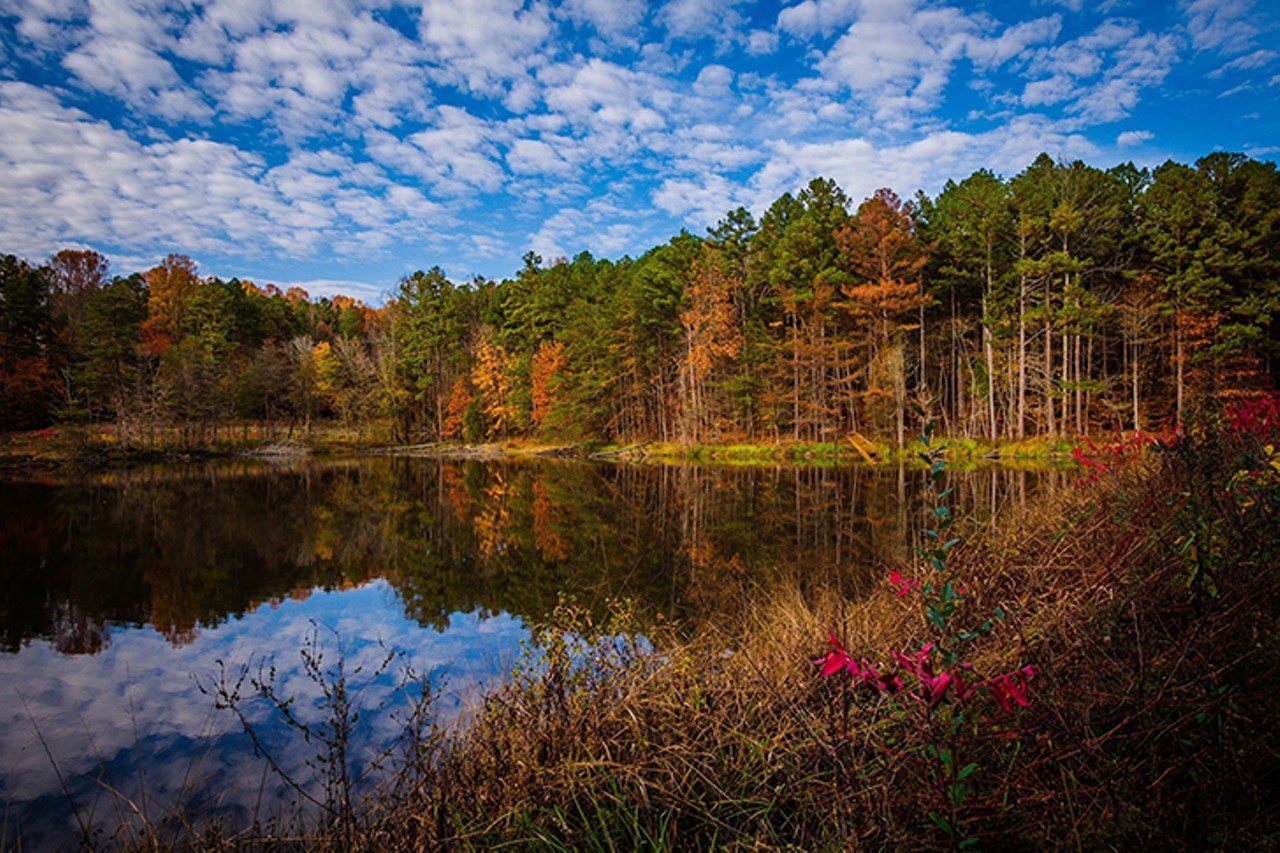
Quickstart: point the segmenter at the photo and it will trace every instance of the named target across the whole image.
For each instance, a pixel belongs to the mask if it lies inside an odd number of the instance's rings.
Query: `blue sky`
[[[936,2],[929,0],[813,0],[784,4],[704,0],[418,0],[0,0],[0,250],[38,259],[67,246],[98,248],[120,273],[148,267],[171,250],[192,255],[205,273],[304,286],[314,295],[346,292],[376,304],[405,272],[440,264],[453,278],[511,275],[529,248],[549,259],[586,250],[608,257],[640,253],[684,227],[699,233],[739,203],[759,212],[777,196],[819,175],[835,178],[856,201],[883,185],[907,195],[984,166],[1014,175],[1040,151],[1106,166],[1128,159],[1147,165],[1226,149],[1274,160],[1280,149],[1280,7],[1271,0]]]

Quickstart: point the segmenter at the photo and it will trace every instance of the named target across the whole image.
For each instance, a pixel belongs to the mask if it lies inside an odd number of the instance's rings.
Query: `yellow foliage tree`
[[[478,392],[482,408],[489,421],[492,433],[501,434],[511,420],[511,398],[512,384],[508,370],[509,356],[505,349],[487,334],[478,347],[471,375],[472,383]]]
[[[568,365],[568,353],[564,342],[557,341],[543,343],[533,356],[531,381],[532,417],[535,426],[541,427],[545,425],[559,402],[561,377]]]
[[[142,336],[145,348],[151,355],[161,355],[178,339],[187,305],[199,282],[196,263],[184,255],[170,254],[157,266],[145,272],[149,295],[148,316],[142,327]]]

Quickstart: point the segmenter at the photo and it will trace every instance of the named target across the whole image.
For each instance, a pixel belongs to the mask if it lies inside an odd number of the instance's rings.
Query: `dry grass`
[[[754,600],[730,623],[703,625],[691,639],[660,633],[640,641],[626,615],[599,626],[568,604],[544,628],[548,663],[490,697],[477,721],[366,826],[362,838],[368,847],[598,849],[949,846],[958,839],[935,831],[925,816],[938,802],[925,757],[932,734],[897,703],[816,677],[811,660],[832,628],[852,651],[886,663],[891,650],[914,648],[930,636],[918,607],[885,585],[856,602],[783,581],[767,591],[743,591]],[[989,846],[1076,847],[1266,844],[1280,838],[1274,804],[1280,752],[1275,733],[1276,612],[1275,518],[1256,506],[1237,514],[1220,501],[1194,510],[1220,513],[1213,596],[1188,585],[1186,492],[1200,476],[1220,483],[1229,473],[1221,456],[1184,453],[1152,458],[1040,506],[1032,514],[983,532],[954,554],[973,617],[999,608],[1011,615],[973,649],[975,670],[992,674],[1032,660],[1040,669],[1033,706],[1017,720],[1000,715],[988,696],[971,699],[969,755],[979,767],[963,815],[963,835]],[[564,637],[592,638],[594,642],[566,648]]]

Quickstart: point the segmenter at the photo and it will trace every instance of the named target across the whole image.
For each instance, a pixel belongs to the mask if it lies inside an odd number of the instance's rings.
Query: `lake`
[[[406,672],[430,680],[441,721],[463,720],[482,692],[518,663],[530,623],[550,611],[563,593],[600,612],[612,598],[631,598],[643,619],[697,620],[721,613],[781,569],[857,593],[882,579],[884,562],[910,557],[915,533],[927,512],[923,471],[907,468],[611,464],[566,460],[496,461],[373,457],[332,461],[184,463],[101,472],[0,472],[0,796],[5,804],[2,846],[45,849],[124,840],[143,823],[177,830],[185,820],[221,819],[239,825],[279,814],[304,813],[321,780],[309,765],[316,753],[263,701],[244,704],[264,750],[297,785],[286,784],[258,754],[237,717],[216,707],[210,692],[222,677],[255,676],[273,666],[278,694],[296,698],[300,715],[315,713],[321,690],[308,676],[299,652],[314,641],[330,669],[341,658],[367,711],[351,740],[364,787],[374,786],[386,769],[373,760],[403,731]],[[959,512],[982,519],[1057,486],[1062,472],[985,468],[948,474]]]

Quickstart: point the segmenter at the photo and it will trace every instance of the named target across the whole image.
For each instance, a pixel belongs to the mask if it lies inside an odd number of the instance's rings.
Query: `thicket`
[[[193,261],[177,254],[143,274],[108,280],[106,260],[92,251],[62,251],[40,267],[7,255],[0,264],[0,429],[34,428],[56,421],[112,423],[121,442],[154,443],[162,436],[198,445],[236,423],[295,433],[322,419],[401,441],[527,437],[683,443],[832,442],[854,431],[901,445],[910,407],[924,408],[947,435],[1003,441],[1173,426],[1204,401],[1229,401],[1273,386],[1280,329],[1280,180],[1274,163],[1216,152],[1190,166],[1169,161],[1151,171],[1126,164],[1107,170],[1040,157],[1012,179],[982,171],[906,202],[884,189],[856,206],[833,181],[819,179],[778,199],[759,217],[734,209],[703,238],[684,232],[638,257],[609,261],[587,254],[545,262],[531,253],[512,278],[455,283],[437,267],[405,277],[383,308],[198,274]]]

